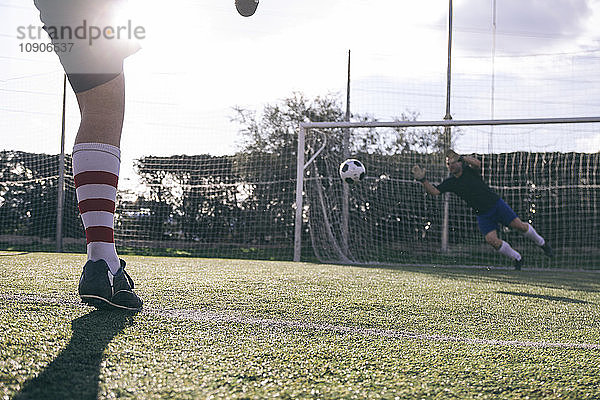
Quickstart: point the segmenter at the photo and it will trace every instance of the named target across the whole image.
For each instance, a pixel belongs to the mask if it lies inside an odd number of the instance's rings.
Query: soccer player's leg
[[[130,310],[139,310],[142,306],[142,301],[133,291],[133,281],[125,271],[125,262],[118,257],[114,241],[114,213],[120,165],[120,142],[124,113],[124,97],[125,89],[123,72],[109,81],[76,94],[81,113],[81,121],[73,151],[73,170],[79,207],[86,234],[88,262],[84,266],[79,285],[79,294],[84,302],[99,308],[114,308]],[[85,81],[85,75],[77,78]]]
[[[544,252],[547,257],[553,257],[553,250],[549,243],[540,235],[539,235],[535,229],[531,224],[523,222],[517,217],[515,217],[506,225],[514,229],[519,231],[527,238],[531,240],[539,246]]]
[[[81,92],[76,92],[76,96],[80,111],[81,119],[77,134],[75,140],[75,144],[86,143],[105,143],[116,147],[120,147],[120,143],[124,117],[125,105],[125,85],[124,72],[120,73],[108,81]],[[78,77],[78,80],[84,82],[86,78]]]
[[[131,310],[141,309],[142,302],[133,291],[133,280],[124,272],[125,263],[118,258],[114,242],[114,217],[116,194],[120,163],[120,141],[124,112],[124,93],[123,62],[126,57],[139,49],[138,44],[105,39],[96,42],[76,41],[69,52],[58,52],[59,58],[77,98],[81,114],[81,121],[73,151],[73,169],[79,208],[86,234],[88,261],[85,265],[79,282],[79,294],[84,302],[99,307],[112,307]],[[66,40],[59,33],[94,20],[97,26],[110,26],[102,22],[102,16],[109,15],[121,4],[121,0],[110,0],[99,2],[84,2],[77,0],[35,0],[35,5],[40,11],[40,17],[54,44],[59,45]]]
[[[516,251],[506,242],[498,238],[496,230],[498,226],[498,222],[496,218],[494,210],[491,210],[491,212],[477,216],[478,225],[481,232],[484,236],[486,241],[490,245],[501,254],[508,257],[513,260],[515,269],[520,270],[523,263],[523,259],[520,253]]]
[[[513,260],[514,266],[516,270],[520,270],[523,263],[523,259],[520,253],[516,251],[506,242],[498,238],[497,234],[495,230],[493,230],[485,235],[486,242],[496,249],[499,253],[504,255],[508,257]]]

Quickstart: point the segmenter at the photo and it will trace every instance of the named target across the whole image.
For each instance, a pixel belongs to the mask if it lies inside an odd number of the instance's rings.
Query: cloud
[[[564,50],[566,46],[574,46],[582,36],[589,34],[590,21],[593,16],[594,7],[598,4],[593,0],[555,0],[551,2],[543,0],[504,0],[496,2],[496,47],[498,52],[507,54],[518,53],[536,53],[553,50]],[[478,0],[466,0],[459,2],[454,7],[453,25],[455,32],[456,39],[454,43],[457,47],[472,52],[490,52],[492,41],[493,13],[493,3],[489,1],[485,2]]]

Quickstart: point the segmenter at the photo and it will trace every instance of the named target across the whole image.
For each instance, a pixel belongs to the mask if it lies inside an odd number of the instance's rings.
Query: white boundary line
[[[438,335],[424,334],[397,330],[338,325],[322,323],[305,322],[281,319],[251,317],[244,315],[236,310],[220,312],[179,309],[150,308],[141,310],[141,314],[162,318],[171,318],[183,320],[200,321],[212,323],[230,323],[252,325],[273,329],[291,329],[348,335],[369,336],[397,339],[404,339],[422,341],[448,342],[475,345],[532,348],[560,348],[569,349],[600,350],[600,344],[517,340],[480,339],[448,335]],[[39,303],[77,306],[83,308],[92,309],[76,301],[36,295],[0,294],[1,301],[25,303]]]
[[[168,317],[187,320],[214,322],[227,322],[260,326],[279,329],[283,328],[316,331],[323,333],[333,333],[364,336],[372,336],[399,339],[407,339],[429,341],[451,342],[479,345],[544,348],[568,348],[594,350],[600,350],[600,344],[551,342],[541,341],[529,341],[485,339],[469,338],[447,335],[433,335],[386,329],[368,328],[320,323],[303,322],[280,319],[260,318],[231,314],[190,310],[147,309],[144,313],[162,317]]]

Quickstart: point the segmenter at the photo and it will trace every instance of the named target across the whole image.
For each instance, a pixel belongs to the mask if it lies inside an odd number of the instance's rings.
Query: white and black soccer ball
[[[340,164],[339,171],[340,176],[342,180],[349,184],[355,184],[363,180],[366,174],[366,169],[362,162],[356,159],[348,159]]]

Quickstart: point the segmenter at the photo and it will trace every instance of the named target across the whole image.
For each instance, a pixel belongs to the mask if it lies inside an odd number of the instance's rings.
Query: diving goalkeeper
[[[446,155],[446,165],[451,175],[438,185],[433,185],[425,178],[426,170],[417,165],[413,166],[412,171],[413,177],[421,182],[427,192],[432,195],[437,195],[447,192],[454,193],[464,200],[469,207],[473,208],[477,215],[478,226],[486,241],[490,245],[502,254],[514,260],[515,269],[520,270],[523,263],[522,255],[516,251],[506,242],[498,238],[496,230],[500,224],[517,230],[541,247],[547,257],[553,257],[553,251],[550,245],[536,231],[532,225],[522,222],[515,212],[483,181],[480,174],[481,168],[481,161],[474,157],[458,154],[451,149]]]

